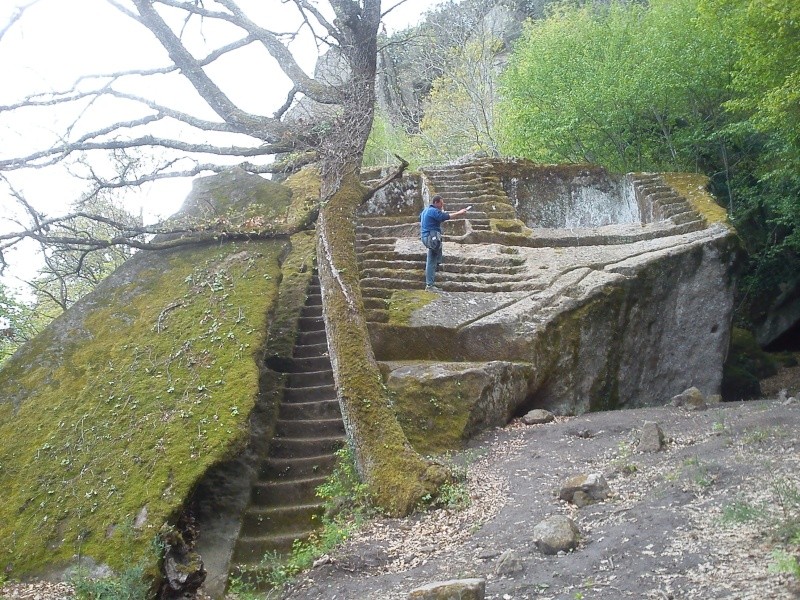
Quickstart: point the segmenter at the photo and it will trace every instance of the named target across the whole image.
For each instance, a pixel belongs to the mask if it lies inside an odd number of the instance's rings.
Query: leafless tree
[[[161,159],[149,169],[121,169],[106,177],[97,169],[82,169],[93,191],[137,186],[166,178],[221,171],[233,163],[254,174],[288,172],[315,161],[321,174],[320,213],[318,223],[318,258],[329,341],[342,410],[359,469],[380,504],[392,513],[408,512],[423,495],[433,493],[446,476],[442,469],[425,461],[410,447],[389,405],[369,341],[355,266],[354,219],[355,209],[375,191],[360,184],[359,173],[363,152],[373,121],[378,30],[382,17],[381,0],[265,0],[273,11],[293,7],[299,17],[295,30],[277,31],[262,23],[274,22],[262,3],[228,0],[106,0],[153,35],[170,60],[162,66],[83,77],[68,89],[32,94],[12,105],[0,106],[0,115],[68,108],[75,116],[53,144],[19,156],[0,156],[0,176],[27,217],[18,231],[0,237],[0,252],[29,237],[45,244],[53,241],[51,231],[65,218],[49,219],[12,188],[13,173],[81,160],[81,164],[92,164],[92,154],[143,151]],[[282,106],[272,114],[257,114],[239,106],[212,75],[215,65],[250,45],[266,51],[293,84]],[[158,243],[147,238],[161,229],[120,227],[118,236],[99,240],[59,240],[84,247],[126,244],[143,250],[190,242],[209,236],[233,238],[276,235],[276,231],[251,232],[221,231],[216,223],[187,232],[193,234]],[[317,78],[307,75],[288,46],[301,35],[311,36],[320,53],[334,53],[346,67],[335,77]],[[190,85],[200,103],[169,104],[148,93],[135,94],[132,89],[156,90],[164,77],[181,78]],[[85,117],[93,106],[111,98],[136,107],[133,115],[86,130]],[[258,77],[258,65],[247,64],[241,69]],[[79,214],[72,217],[104,220],[102,215]],[[224,42],[214,45],[219,30],[228,33]],[[404,162],[387,179],[399,175],[406,166]]]

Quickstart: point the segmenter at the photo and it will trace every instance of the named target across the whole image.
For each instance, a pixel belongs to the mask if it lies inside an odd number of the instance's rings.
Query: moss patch
[[[466,375],[460,378],[453,378],[445,382],[440,382],[432,389],[426,379],[405,382],[402,388],[402,393],[395,394],[395,407],[399,421],[409,441],[415,449],[422,454],[436,454],[451,450],[460,449],[465,441],[464,435],[470,418],[472,403],[466,400],[471,395],[465,390],[474,387],[469,377]]]
[[[187,247],[169,252],[138,254],[71,310],[3,364],[0,375],[0,485],[4,491],[0,511],[0,565],[10,576],[22,576],[69,563],[75,555],[88,556],[119,570],[144,558],[155,559],[150,544],[162,525],[172,521],[207,469],[240,451],[249,438],[248,423],[259,393],[258,357],[264,349],[281,279],[288,280],[283,293],[303,294],[312,270],[313,233],[300,233],[291,240],[297,251],[280,271],[289,246],[286,236],[267,241]],[[287,206],[301,221],[313,208],[305,195],[260,179],[247,193],[226,195],[223,187],[211,186],[210,210],[247,227],[247,220],[271,220],[268,226],[280,230],[286,223]],[[273,347],[287,346],[294,332],[277,332]],[[303,299],[291,297],[288,302],[297,313]]]
[[[691,173],[664,173],[663,176],[666,183],[682,196],[688,199],[692,205],[705,219],[707,223],[720,223],[731,229],[725,208],[718,204],[707,190],[708,178],[703,175]]]
[[[491,230],[506,233],[529,233],[530,229],[525,226],[523,222],[517,219],[490,219]]]
[[[292,191],[292,201],[287,213],[288,220],[290,224],[309,221],[310,215],[316,215],[318,208],[320,196],[320,181],[318,169],[314,166],[309,166],[290,176],[283,184]]]
[[[388,308],[390,325],[408,325],[413,314],[418,310],[423,308],[439,296],[434,293],[421,290],[397,290],[391,294]]]

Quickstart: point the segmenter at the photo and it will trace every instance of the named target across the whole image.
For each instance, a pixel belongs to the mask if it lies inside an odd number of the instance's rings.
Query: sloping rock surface
[[[396,373],[399,364],[418,365],[419,380],[428,378],[423,365],[428,361],[462,363],[501,361],[529,365],[526,396],[506,395],[505,414],[542,407],[559,414],[578,414],[592,410],[659,405],[692,385],[707,395],[719,393],[723,360],[728,344],[733,292],[730,269],[734,248],[732,231],[723,220],[708,217],[704,208],[666,183],[666,178],[651,173],[616,177],[588,166],[544,167],[517,160],[484,159],[422,171],[423,191],[418,198],[418,210],[434,192],[443,195],[448,212],[472,206],[464,218],[445,222],[444,262],[435,282],[442,294],[423,292],[425,249],[420,242],[416,216],[363,214],[359,226],[362,286],[376,357],[393,365],[387,372]],[[546,218],[551,218],[552,229],[529,228],[529,222]],[[495,424],[497,412],[489,411],[482,426]]]

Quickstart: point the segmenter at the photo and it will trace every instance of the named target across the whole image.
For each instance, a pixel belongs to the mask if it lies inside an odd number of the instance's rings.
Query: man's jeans
[[[436,250],[427,249],[427,256],[425,273],[426,287],[429,287],[434,285],[435,276],[438,265],[442,262],[443,254],[442,248],[443,244]]]

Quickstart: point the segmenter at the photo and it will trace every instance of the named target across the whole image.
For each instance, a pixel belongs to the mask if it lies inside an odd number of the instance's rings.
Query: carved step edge
[[[335,452],[345,444],[345,431],[335,389],[322,316],[322,305],[318,278],[314,275],[308,288],[291,357],[272,359],[270,366],[286,374],[285,383],[274,434],[251,489],[250,501],[242,516],[240,532],[234,547],[231,563],[232,574],[258,586],[259,580],[254,571],[267,554],[284,555],[291,551],[295,540],[306,540],[318,527],[323,508],[316,495],[316,489],[334,469],[336,459]]]

